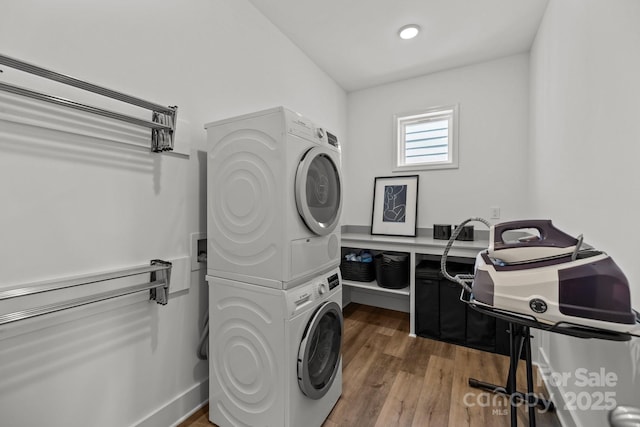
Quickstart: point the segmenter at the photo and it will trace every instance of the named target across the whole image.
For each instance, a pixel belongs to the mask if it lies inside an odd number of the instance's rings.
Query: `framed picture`
[[[412,176],[375,177],[372,217],[372,227],[371,234],[379,235],[416,236],[417,201],[418,187],[418,175],[410,175]]]

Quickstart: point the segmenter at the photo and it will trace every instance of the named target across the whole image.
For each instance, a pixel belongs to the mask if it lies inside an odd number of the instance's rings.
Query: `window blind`
[[[445,119],[426,119],[413,123],[407,123],[404,128],[405,152],[405,164],[411,164],[420,163],[447,162],[449,155],[449,121]]]

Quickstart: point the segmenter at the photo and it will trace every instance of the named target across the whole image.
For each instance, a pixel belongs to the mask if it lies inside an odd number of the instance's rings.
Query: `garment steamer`
[[[497,309],[534,320],[546,325],[571,326],[638,335],[640,331],[638,312],[632,309],[629,285],[625,276],[610,256],[583,243],[582,236],[575,238],[555,228],[550,220],[530,220],[509,222],[493,225],[480,218],[473,218],[463,222],[478,221],[490,227],[489,248],[477,255],[474,275],[460,275],[453,277],[446,272],[446,252],[442,259],[442,273],[450,280],[457,282],[469,293],[468,302],[491,309]],[[454,232],[447,247],[447,252],[454,240],[460,225]],[[509,233],[516,238],[508,239]]]
[[[510,367],[506,387],[498,386],[469,378],[470,386],[511,397],[511,426],[517,426],[516,410],[519,402],[526,402],[529,409],[529,426],[535,426],[535,407],[552,410],[553,403],[534,395],[531,356],[530,327],[582,338],[597,338],[616,341],[628,341],[633,336],[640,337],[640,316],[631,306],[630,290],[626,277],[610,256],[583,243],[582,236],[575,238],[555,228],[550,220],[529,220],[509,222],[493,225],[481,218],[470,218],[460,224],[451,235],[441,259],[441,270],[444,277],[462,286],[461,300],[481,313],[505,320],[509,323],[510,343]],[[489,247],[477,255],[474,274],[449,275],[446,270],[448,253],[464,225],[474,221],[481,222],[490,229]],[[526,362],[527,378],[527,394],[516,390],[516,373],[519,359],[524,356]]]

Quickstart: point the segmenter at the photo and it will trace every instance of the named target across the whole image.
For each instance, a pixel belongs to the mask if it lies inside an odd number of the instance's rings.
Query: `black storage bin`
[[[376,275],[378,285],[385,288],[398,289],[406,287],[409,282],[409,255],[405,253],[400,253],[384,252],[374,256]]]
[[[460,300],[462,289],[460,284],[445,279],[440,270],[440,262],[435,260],[423,260],[416,266],[415,277],[415,334],[422,337],[437,339],[486,351],[495,352],[501,354],[509,354],[509,344],[508,323],[500,319],[478,312]],[[460,274],[473,274],[474,267],[471,263],[453,262],[449,261],[447,265],[447,272],[453,276]]]
[[[487,351],[495,352],[496,344],[496,318],[479,312],[469,307],[468,306],[467,315],[466,341],[468,346]]]
[[[419,263],[416,267],[415,276],[415,325],[416,335],[431,338],[440,338],[440,280],[441,278],[439,262],[424,260]]]
[[[495,352],[499,354],[506,355],[510,355],[510,344],[509,340],[510,338],[508,330],[509,330],[509,323],[504,320],[500,319],[496,319],[496,327]]]
[[[349,261],[342,259],[340,266],[341,274],[343,280],[348,280],[366,282],[370,282],[376,279],[374,262],[369,262]]]
[[[440,336],[442,340],[463,344],[466,344],[466,329],[467,323],[466,319],[467,305],[459,299],[463,288],[459,284],[443,278],[440,282]],[[451,262],[447,264],[447,272],[452,276],[459,274],[469,274],[474,270],[472,265]]]
[[[459,298],[461,290],[460,285],[447,280],[440,280],[440,335],[443,340],[457,343],[464,344],[466,339],[466,312],[467,306]]]

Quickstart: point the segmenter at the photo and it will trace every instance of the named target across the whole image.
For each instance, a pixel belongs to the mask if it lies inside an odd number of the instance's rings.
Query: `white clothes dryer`
[[[285,289],[298,285],[319,272],[340,265],[340,232],[339,223],[342,206],[342,182],[340,164],[340,150],[337,138],[301,115],[282,107],[211,123],[205,125],[209,145],[207,181],[208,275],[276,288]]]
[[[326,419],[342,393],[342,363],[341,354],[343,329],[341,276],[337,267],[290,290],[275,289],[216,277],[206,276],[209,282],[210,330],[209,344],[210,352],[209,419],[220,427],[238,426],[319,427]]]

